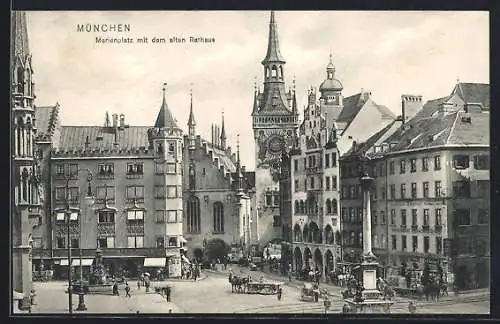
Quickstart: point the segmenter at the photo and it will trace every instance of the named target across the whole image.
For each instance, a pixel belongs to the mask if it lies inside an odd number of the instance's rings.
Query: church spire
[[[196,126],[196,122],[194,117],[193,108],[193,92],[191,88],[190,91],[190,112],[188,120],[188,127],[192,127]]]
[[[227,139],[225,130],[224,115],[224,111],[222,111],[222,122],[220,139],[221,147],[222,150],[226,150],[226,141]]]
[[[176,121],[173,117],[171,112],[170,111],[166,102],[166,89],[167,83],[165,83],[164,82],[162,92],[163,90],[163,99],[162,104],[155,123],[155,128],[179,128]]]
[[[11,59],[13,60],[19,58],[24,62],[29,54],[29,48],[27,26],[26,17],[26,13],[23,11],[12,11],[11,16]]]
[[[267,52],[266,56],[262,62],[263,66],[269,63],[286,63],[282,56],[280,52],[278,35],[277,26],[275,20],[275,12],[271,11],[269,27],[268,45]]]

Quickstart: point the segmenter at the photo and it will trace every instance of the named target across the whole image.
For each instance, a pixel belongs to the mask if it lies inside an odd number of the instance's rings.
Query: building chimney
[[[119,126],[123,128],[124,126],[125,128],[125,116],[123,113],[119,115],[120,119],[119,118],[120,123]]]
[[[112,124],[113,128],[117,128],[118,126],[118,114],[114,113],[113,115],[112,113]]]
[[[401,96],[402,104],[402,119],[403,124],[410,120],[411,119],[423,108],[423,104],[422,97],[421,95],[403,95]]]

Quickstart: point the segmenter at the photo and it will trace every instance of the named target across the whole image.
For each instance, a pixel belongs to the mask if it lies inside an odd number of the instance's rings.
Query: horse
[[[423,288],[424,293],[427,301],[431,298],[431,301],[439,301],[440,291],[440,285],[433,280],[432,280],[426,284]]]
[[[234,292],[236,290],[237,293],[245,292],[247,284],[248,284],[249,280],[249,279],[247,276],[246,278],[242,278],[235,276],[231,276],[230,279],[231,286],[232,288],[232,292]]]

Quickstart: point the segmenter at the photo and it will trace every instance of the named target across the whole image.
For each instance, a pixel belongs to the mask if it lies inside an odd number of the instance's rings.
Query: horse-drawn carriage
[[[229,278],[229,282],[231,283],[232,291],[237,293],[258,294],[277,294],[283,284],[284,283],[278,282],[270,282],[261,280],[259,281],[252,281],[250,276],[246,277],[241,277],[230,275]]]
[[[313,284],[307,282],[305,283],[304,283],[302,288],[301,291],[301,300],[304,301],[315,301],[316,299],[316,294],[319,294],[319,289],[314,286],[313,285]]]
[[[247,285],[247,293],[250,294],[267,294],[265,295],[273,294],[277,294],[280,288],[283,284],[282,282],[274,282],[254,281],[250,281]]]

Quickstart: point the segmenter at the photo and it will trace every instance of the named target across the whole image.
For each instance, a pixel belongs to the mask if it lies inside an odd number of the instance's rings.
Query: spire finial
[[[167,83],[165,82],[164,81],[162,89],[163,95],[163,99],[165,100],[166,95],[166,91]]]
[[[193,83],[190,83],[190,98],[192,104],[193,92]]]
[[[240,142],[239,137],[240,139],[240,135],[238,132],[237,137],[237,159],[239,162],[240,158]]]
[[[457,76],[456,79],[457,84],[461,83],[460,82],[459,76]]]
[[[254,92],[257,92],[257,78],[258,77],[254,76]]]
[[[296,89],[296,77],[294,73],[293,78],[293,82],[292,80],[293,87],[294,93]]]

